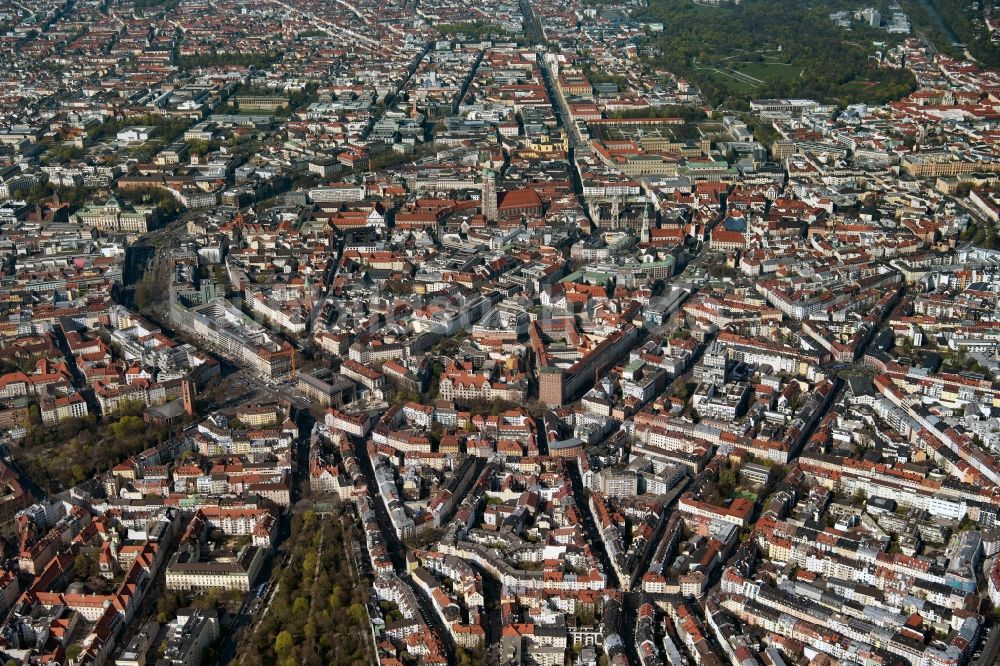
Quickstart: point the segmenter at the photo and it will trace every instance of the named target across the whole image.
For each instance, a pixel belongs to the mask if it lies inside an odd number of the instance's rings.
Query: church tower
[[[191,416],[196,416],[195,395],[195,389],[194,382],[188,378],[184,378],[181,383],[183,405],[185,413]]]
[[[495,175],[493,171],[485,168],[482,175],[481,194],[481,206],[482,212],[487,221],[494,222],[498,220],[498,201],[496,189]]]

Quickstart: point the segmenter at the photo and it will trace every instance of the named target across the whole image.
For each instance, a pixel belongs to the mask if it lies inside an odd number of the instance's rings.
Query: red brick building
[[[542,216],[543,208],[541,199],[537,192],[530,188],[524,188],[503,193],[498,203],[498,214],[500,219],[514,219],[524,217]]]

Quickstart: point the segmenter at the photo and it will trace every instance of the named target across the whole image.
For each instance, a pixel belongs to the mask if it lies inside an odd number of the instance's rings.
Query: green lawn
[[[769,63],[765,62],[757,63],[752,63],[742,62],[734,65],[734,69],[746,75],[766,81],[773,81],[786,80],[791,81],[797,79],[800,75],[801,69],[791,64],[779,63]]]
[[[863,93],[872,94],[882,94],[889,90],[889,84],[867,80],[857,80],[844,84],[842,87],[845,92],[849,94]]]
[[[738,79],[727,73],[725,68],[720,67],[716,67],[712,69],[707,68],[703,68],[699,66],[698,70],[700,74],[709,78],[722,88],[733,93],[750,93],[756,88],[748,82]]]
[[[714,21],[719,19],[720,14],[727,14],[731,12],[733,8],[724,6],[716,7],[700,4],[693,4],[690,8],[690,13],[700,19],[708,21]]]
[[[759,51],[755,52],[740,51],[728,57],[714,58],[710,61],[696,63],[696,67],[700,72],[731,93],[746,94],[779,82],[794,82],[800,77],[802,68],[792,64],[774,61],[779,57],[772,53]],[[760,62],[754,62],[758,53],[764,59]]]

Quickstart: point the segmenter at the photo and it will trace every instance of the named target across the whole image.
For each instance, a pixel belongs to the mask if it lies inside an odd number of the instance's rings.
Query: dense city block
[[[989,0],[521,0],[24,0],[0,4],[0,635],[3,666],[322,666],[984,666],[1000,663],[1000,70],[1000,13]]]

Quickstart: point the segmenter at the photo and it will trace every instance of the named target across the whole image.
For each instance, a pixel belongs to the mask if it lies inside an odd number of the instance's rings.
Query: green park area
[[[843,8],[843,3],[833,0],[805,3],[788,0],[745,0],[738,4],[700,5],[687,0],[654,0],[639,13],[641,20],[663,24],[663,31],[650,34],[650,43],[654,48],[651,65],[688,77],[698,85],[710,105],[744,110],[751,99],[781,97],[802,97],[843,104],[858,102],[880,103],[903,96],[914,89],[914,78],[908,71],[878,66],[876,42],[885,43],[888,35],[868,26],[858,25],[849,31],[835,27],[828,14]]]

